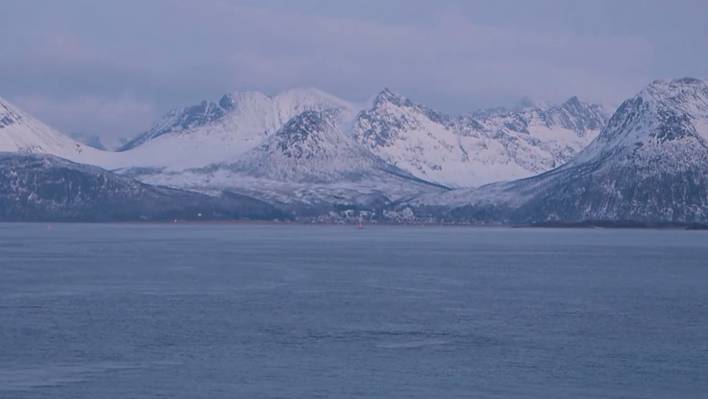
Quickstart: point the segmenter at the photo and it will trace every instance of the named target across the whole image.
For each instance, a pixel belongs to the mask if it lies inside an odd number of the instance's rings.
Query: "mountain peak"
[[[637,101],[638,98],[647,103],[646,107],[651,108],[655,113],[665,115],[661,118],[666,120],[668,114],[684,113],[692,115],[693,117],[708,118],[708,83],[702,80],[693,78],[681,78],[668,81],[654,81],[643,90],[633,99],[627,101]]]
[[[268,137],[262,145],[250,151],[230,167],[238,172],[279,181],[292,182],[340,182],[346,180],[360,180],[367,174],[376,173],[374,157],[355,143],[350,137],[341,130],[337,123],[341,109],[307,110],[293,117],[274,134]]]
[[[578,158],[582,160],[595,153],[609,154],[618,153],[627,154],[628,158],[644,157],[648,160],[651,156],[664,162],[672,157],[682,158],[685,162],[690,158],[687,154],[706,147],[708,138],[708,85],[703,81],[691,78],[684,78],[667,81],[663,80],[654,81],[634,97],[623,102],[609,121],[596,140]]]
[[[561,104],[558,107],[574,114],[577,116],[588,116],[588,114],[602,114],[604,120],[600,121],[603,125],[609,117],[604,114],[604,110],[602,106],[597,104],[588,103],[581,100],[576,96],[572,96]]]
[[[670,80],[658,79],[653,81],[649,86],[661,87],[670,86],[686,86],[697,85],[699,86],[707,84],[704,80],[696,78],[690,77],[682,77],[684,78],[668,79]]]
[[[563,103],[564,106],[574,107],[578,107],[582,106],[582,104],[578,97],[576,96],[572,96]]]
[[[232,97],[225,95],[220,99],[219,104],[210,101],[204,100],[195,105],[173,109],[161,119],[153,125],[151,129],[130,141],[120,148],[119,151],[125,151],[133,148],[145,142],[170,132],[187,130],[210,123],[223,118],[227,111],[233,108],[234,102]],[[222,104],[226,105],[230,108],[222,108]]]
[[[696,78],[690,77],[682,77],[684,78],[679,78],[674,80],[675,83],[680,84],[686,84],[705,85],[705,81]]]
[[[385,104],[391,104],[399,106],[409,106],[413,105],[411,101],[405,97],[393,91],[388,88],[384,88],[374,99],[374,107],[379,107]]]
[[[220,99],[218,103],[221,108],[228,111],[229,110],[233,109],[235,104],[235,101],[231,94],[224,94]]]
[[[671,99],[685,100],[697,95],[699,96],[708,97],[708,84],[705,80],[688,77],[671,80],[655,80],[642,91],[638,96],[645,97],[651,97],[657,99]]]
[[[303,142],[314,136],[323,132],[333,124],[329,119],[329,112],[305,111],[290,120],[280,129],[275,134],[282,138],[281,144],[284,150],[288,143],[299,142]]]

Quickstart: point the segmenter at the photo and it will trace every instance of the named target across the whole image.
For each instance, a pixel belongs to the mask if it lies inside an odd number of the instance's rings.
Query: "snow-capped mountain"
[[[228,164],[258,175],[257,169],[277,164],[263,161],[263,157],[273,157],[272,147],[275,133],[306,111],[331,112],[337,115],[322,137],[327,136],[328,153],[342,152],[363,157],[358,162],[368,162],[372,154],[392,167],[423,180],[450,187],[471,186],[528,176],[548,170],[567,161],[593,138],[607,119],[600,106],[585,104],[574,98],[561,105],[545,108],[528,108],[518,111],[500,110],[461,117],[446,115],[415,103],[389,90],[382,91],[368,107],[361,107],[314,89],[297,89],[271,97],[257,92],[235,93],[223,96],[218,102],[205,102],[171,111],[147,132],[140,135],[122,148],[122,161],[103,165],[112,168],[156,168],[169,171],[190,170]],[[339,168],[343,162],[332,162],[316,167],[317,174],[337,174],[337,170],[327,171],[328,167]],[[262,170],[261,176],[275,172]],[[300,166],[300,171],[311,166]],[[355,146],[363,147],[353,152]]]
[[[708,83],[699,79],[685,78],[671,81],[655,81],[637,95],[622,104],[596,139],[570,162],[556,169],[534,177],[513,182],[493,184],[474,190],[459,190],[434,197],[422,198],[417,202],[418,207],[447,208],[444,212],[448,218],[484,221],[510,221],[519,223],[574,222],[591,220],[678,223],[708,222]]]
[[[138,138],[145,143],[119,153],[130,161],[123,164],[122,172],[145,182],[215,194],[225,190],[254,196],[300,212],[315,213],[338,205],[357,206],[364,204],[384,204],[441,188],[421,181],[386,163],[355,142],[345,130],[353,118],[357,107],[347,102],[313,89],[297,89],[271,97],[255,92],[230,94],[219,100],[220,111],[213,111],[213,106],[198,107],[203,119],[189,114],[197,108],[188,107],[179,112],[171,112],[149,133]],[[164,150],[168,155],[159,156]]]
[[[160,120],[148,131],[140,135],[121,148],[124,160],[122,167],[160,167],[175,170],[204,167],[215,163],[231,163],[237,161],[242,154],[260,145],[292,118],[306,111],[320,111],[336,109],[343,115],[352,114],[354,105],[315,89],[294,89],[271,97],[259,92],[236,92],[225,95],[216,103],[206,101],[196,105],[173,110]]]
[[[566,162],[594,138],[608,118],[600,106],[583,103],[574,97],[562,104],[544,109],[533,107],[513,111],[501,109],[476,113],[468,116],[449,116],[415,103],[389,90],[384,90],[374,100],[371,108],[360,113],[355,120],[353,135],[357,141],[388,162],[422,179],[454,187],[477,186],[492,182],[527,177],[550,169]]]
[[[253,176],[288,182],[302,182],[331,183],[339,181],[359,180],[374,172],[394,169],[353,141],[351,137],[342,131],[338,108],[324,111],[306,111],[292,118],[274,134],[267,138],[263,144],[251,150],[242,157],[231,167]],[[398,170],[399,175],[406,173]]]
[[[41,122],[4,99],[0,98],[0,152],[8,152],[28,154],[35,153],[41,153],[52,154],[64,158],[85,163],[96,163],[101,157],[101,151],[72,139]]]
[[[290,208],[294,204],[311,212],[338,204],[354,205],[375,204],[379,208],[385,204],[442,188],[419,180],[385,163],[352,140],[342,129],[352,121],[355,110],[351,104],[313,89],[290,90],[272,97],[259,93],[236,93],[224,96],[219,103],[222,111],[213,111],[212,106],[186,107],[178,118],[178,112],[170,112],[152,131],[138,139],[142,144],[118,152],[102,151],[85,146],[38,122],[49,139],[44,141],[40,135],[32,149],[36,152],[56,155],[77,162],[99,166],[148,183],[218,195],[224,191],[253,195]],[[24,126],[17,136],[32,135],[33,130]],[[27,152],[16,146],[5,149],[15,152]],[[54,141],[67,144],[60,146],[46,145]],[[199,119],[194,110],[206,116]]]
[[[341,129],[343,111],[339,109],[330,109],[322,111],[306,111],[292,118],[280,129],[266,138],[262,144],[246,152],[234,163],[216,163],[203,167],[174,172],[148,170],[138,171],[141,179],[152,183],[181,187],[204,192],[234,191],[264,199],[291,210],[313,214],[326,211],[338,206],[369,207],[379,210],[396,201],[425,193],[443,191],[444,188],[418,179],[401,170],[386,163],[359,145]]]

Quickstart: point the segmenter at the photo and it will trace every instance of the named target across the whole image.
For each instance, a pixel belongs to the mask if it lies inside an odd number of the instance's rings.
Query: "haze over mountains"
[[[227,193],[267,204],[290,216],[334,220],[363,212],[368,217],[393,221],[408,220],[454,221],[476,223],[532,223],[601,220],[682,223],[708,221],[708,155],[708,89],[704,81],[687,78],[668,82],[657,81],[621,106],[612,117],[598,105],[588,104],[574,97],[558,105],[472,111],[466,115],[447,115],[385,89],[365,104],[354,104],[314,89],[295,89],[271,97],[257,92],[235,92],[224,95],[217,101],[206,101],[170,111],[149,130],[137,136],[115,152],[99,150],[69,138],[0,99],[0,151],[21,154],[49,154],[78,163],[97,166],[142,183],[171,187],[170,195],[198,192],[218,198]],[[211,215],[222,218],[227,211]]]

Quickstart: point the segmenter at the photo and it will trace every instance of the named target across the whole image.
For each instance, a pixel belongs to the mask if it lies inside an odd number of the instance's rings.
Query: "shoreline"
[[[585,222],[559,223],[512,224],[454,223],[427,223],[423,222],[415,223],[386,222],[364,223],[362,228],[389,227],[439,227],[462,228],[485,228],[538,229],[627,229],[704,231],[708,230],[708,224],[694,223],[649,223],[602,221],[589,221]],[[321,226],[325,227],[342,226],[358,227],[358,223],[352,222],[319,222],[303,221],[249,220],[177,220],[169,221],[165,220],[145,221],[138,220],[106,221],[61,220],[63,221],[0,221],[0,225],[25,224],[71,225],[86,224],[94,225],[99,224],[132,225],[173,225],[177,226],[194,225],[249,225],[272,226]]]

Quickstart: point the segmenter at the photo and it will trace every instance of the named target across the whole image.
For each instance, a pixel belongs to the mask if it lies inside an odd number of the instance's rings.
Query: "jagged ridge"
[[[514,111],[499,109],[463,116],[450,116],[415,103],[386,89],[375,98],[371,108],[360,113],[355,120],[353,135],[358,142],[388,162],[422,179],[452,186],[476,186],[492,182],[530,176],[550,169],[566,162],[592,140],[608,119],[600,106],[583,103],[576,98],[572,98],[561,105],[546,109],[532,108]]]

